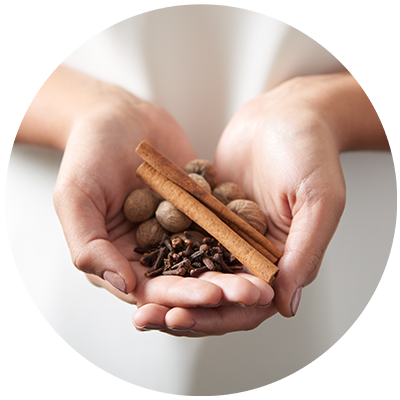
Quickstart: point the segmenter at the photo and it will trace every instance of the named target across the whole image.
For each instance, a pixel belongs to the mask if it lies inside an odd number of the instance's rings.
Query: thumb
[[[300,210],[294,215],[282,258],[278,264],[280,271],[274,286],[275,294],[275,303],[278,310],[284,317],[291,317],[295,315],[299,307],[303,288],[312,282],[317,276],[323,257],[337,227],[344,208],[344,197],[340,199],[336,197],[329,200],[323,198],[311,204],[304,204]]]
[[[90,195],[86,194],[78,185],[67,183],[63,185],[57,185],[53,197],[55,208],[63,229],[70,251],[73,263],[80,271],[97,276],[107,281],[120,291],[127,294],[134,290],[136,283],[136,277],[128,259],[108,240],[108,233],[106,229],[104,216],[106,211],[105,201],[99,204],[93,203],[92,198],[101,198],[101,194],[95,192],[101,188],[92,187]]]
[[[136,283],[136,278],[132,268],[129,262],[118,250],[114,245],[107,240],[102,238],[97,238],[85,243],[78,249],[72,247],[71,252],[73,258],[74,264],[80,271],[100,277],[109,283],[121,292],[126,294],[130,293],[134,290]]]

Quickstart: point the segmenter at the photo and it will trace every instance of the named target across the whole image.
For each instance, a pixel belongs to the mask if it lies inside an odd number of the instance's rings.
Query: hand
[[[299,305],[302,289],[316,278],[325,251],[336,229],[345,206],[345,183],[339,159],[340,144],[336,135],[336,126],[330,123],[327,110],[323,108],[315,94],[321,84],[318,77],[290,81],[246,104],[234,117],[226,129],[218,147],[216,158],[216,164],[220,178],[224,181],[234,181],[241,184],[248,196],[259,204],[267,216],[268,224],[267,238],[284,252],[279,264],[280,272],[274,286],[275,294],[274,301],[278,311],[287,318],[295,315]]]
[[[236,277],[224,277],[220,274],[204,274],[201,279],[184,279],[177,277],[162,277],[150,279],[143,276],[146,269],[138,263],[139,256],[134,253],[136,225],[127,221],[122,211],[124,200],[131,191],[142,185],[134,174],[141,161],[134,151],[141,140],[146,139],[179,165],[183,166],[196,156],[182,129],[172,117],[162,108],[136,98],[114,87],[105,98],[88,102],[86,107],[81,107],[79,114],[74,120],[68,138],[54,194],[54,203],[70,249],[73,263],[80,270],[86,273],[89,280],[94,284],[105,288],[124,301],[141,306],[150,302],[167,307],[195,307],[202,306],[213,307],[223,304],[239,303],[246,306],[271,302],[273,291],[262,282],[252,283],[251,279]]]
[[[152,306],[154,315],[153,321],[158,321],[164,330],[173,326],[171,319],[175,318],[178,326],[190,327],[190,321],[195,321],[187,335],[193,335],[197,333],[219,334],[239,329],[251,329],[278,311],[286,317],[294,316],[299,305],[302,288],[314,280],[318,272],[324,253],[340,219],[345,203],[345,184],[339,158],[340,146],[335,133],[336,126],[331,123],[321,103],[316,103],[314,97],[320,86],[319,78],[313,79],[297,79],[286,83],[248,103],[236,113],[226,128],[217,148],[215,163],[221,181],[232,181],[241,185],[248,196],[259,204],[267,216],[268,224],[267,237],[284,253],[279,263],[280,272],[274,286],[275,294],[274,305],[265,310],[256,307],[242,310],[230,307],[222,307],[212,310],[166,310]],[[137,313],[133,323],[140,327],[141,314]]]
[[[165,320],[164,329],[173,326],[172,320],[196,321],[188,331],[178,331],[180,335],[213,334],[254,328],[278,311],[287,318],[295,315],[299,306],[302,289],[316,278],[326,249],[337,227],[345,205],[345,184],[339,157],[340,152],[350,150],[380,149],[386,151],[389,147],[385,133],[377,115],[366,95],[351,75],[346,73],[298,78],[287,82],[247,104],[237,112],[225,130],[218,146],[215,162],[221,181],[233,181],[241,184],[248,196],[260,204],[267,216],[269,229],[266,236],[284,253],[279,263],[280,272],[274,286],[275,293],[274,304],[263,311],[259,306],[240,310],[230,307],[221,307],[215,310],[158,310],[160,321]],[[133,321],[139,326],[140,314]]]
[[[254,329],[267,319],[276,314],[276,309],[273,304],[264,306],[258,305],[251,307],[240,307],[237,305],[222,304],[218,307],[210,308],[201,307],[195,308],[187,308],[177,307],[171,308],[155,304],[147,304],[137,310],[133,317],[133,323],[137,330],[144,331],[156,329],[174,336],[201,337],[213,335],[222,335],[230,332],[251,330]],[[265,292],[272,292],[271,288]]]

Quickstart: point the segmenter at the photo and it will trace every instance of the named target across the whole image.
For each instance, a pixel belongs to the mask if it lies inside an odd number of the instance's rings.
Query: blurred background
[[[199,339],[176,338],[157,332],[137,333],[130,321],[136,307],[121,302],[105,291],[94,287],[73,266],[52,202],[52,193],[63,153],[16,144],[12,152],[7,179],[7,206],[9,235],[17,267],[33,300],[48,322],[69,345],[97,366],[120,378],[137,385],[162,392],[186,395],[219,395],[238,392],[263,386],[292,374],[317,358],[345,334],[365,308],[379,283],[391,249],[396,219],[396,180],[391,153],[370,152],[342,154],[341,158],[347,185],[347,204],[342,220],[326,254],[317,280],[304,290],[299,312],[293,320],[275,316],[253,331]],[[160,103],[179,121],[188,134],[199,156],[212,160],[216,144],[223,128],[238,107],[264,90],[298,74],[331,72],[343,68],[336,59],[312,40],[290,27],[261,15],[233,8],[210,6],[191,6],[160,10],[117,24],[90,40],[69,57],[64,63],[103,79],[119,84],[139,96]],[[255,43],[253,48],[247,48],[246,57],[239,57],[232,43]],[[263,35],[271,41],[257,41]],[[233,63],[236,67],[225,73]],[[188,37],[198,38],[189,42]]]

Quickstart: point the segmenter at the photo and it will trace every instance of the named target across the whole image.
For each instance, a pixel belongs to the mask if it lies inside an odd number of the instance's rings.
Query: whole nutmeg
[[[209,184],[206,179],[202,176],[198,174],[192,173],[191,173],[187,175],[191,178],[197,183],[204,189],[209,193],[211,193],[211,188]]]
[[[192,222],[191,219],[169,202],[165,200],[159,204],[155,214],[157,220],[161,225],[162,227],[168,231],[173,233],[181,231],[188,229]]]
[[[267,227],[267,222],[266,217],[260,207],[254,202],[249,200],[237,199],[239,200],[234,200],[226,206],[248,223],[259,232],[263,235],[266,233]]]
[[[138,227],[136,234],[136,239],[138,247],[144,248],[148,248],[157,247],[165,234],[169,234],[159,223],[155,217],[153,217],[141,223]]]
[[[189,162],[183,169],[188,174],[194,173],[203,176],[208,183],[212,190],[217,184],[218,178],[216,168],[212,163],[207,160],[200,159],[196,159]]]
[[[137,189],[129,194],[125,201],[123,209],[124,214],[129,221],[137,223],[142,222],[154,216],[154,214],[161,200],[159,196],[154,192],[149,189]]]
[[[226,205],[234,200],[241,199],[246,199],[246,196],[242,188],[237,184],[233,182],[226,182],[220,184],[213,189],[212,194],[220,201]]]

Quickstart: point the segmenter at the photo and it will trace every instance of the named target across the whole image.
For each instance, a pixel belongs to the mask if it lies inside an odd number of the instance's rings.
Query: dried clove
[[[204,252],[200,250],[199,250],[195,252],[190,256],[189,255],[189,260],[192,262],[196,259],[204,255]]]
[[[216,269],[215,265],[214,264],[208,256],[203,256],[202,261],[207,268],[212,271]]]
[[[238,262],[232,254],[213,238],[209,237],[205,237],[201,243],[192,235],[188,232],[184,232],[185,239],[181,237],[171,237],[164,235],[157,248],[149,249],[145,250],[140,248],[135,248],[134,251],[143,255],[140,259],[141,264],[149,268],[145,274],[148,277],[155,277],[161,275],[167,275],[187,277],[198,277],[201,273],[212,270],[226,273],[230,273],[242,269],[242,265],[238,265]]]
[[[144,254],[143,255],[140,260],[140,263],[143,265],[151,267],[153,264],[156,259],[159,252],[158,250],[154,250],[154,251]]]
[[[186,231],[185,230],[184,234],[188,241],[192,242],[193,246],[191,247],[195,246],[193,247],[199,248],[200,246],[199,242],[197,240],[192,234]]]
[[[173,252],[173,244],[170,238],[166,235],[165,234],[161,242],[163,245],[167,247],[170,252]]]

